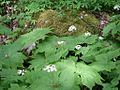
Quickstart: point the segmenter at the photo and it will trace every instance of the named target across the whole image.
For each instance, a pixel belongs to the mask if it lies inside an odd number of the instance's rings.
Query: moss
[[[94,25],[92,26],[97,26],[99,23],[99,21],[92,13],[83,11],[79,14],[84,17],[83,20],[84,20],[89,24]]]
[[[82,12],[79,14],[73,15],[73,13],[71,12],[66,12],[64,16],[63,17],[59,17],[58,12],[53,10],[47,10],[45,11],[39,15],[36,26],[38,28],[50,27],[53,28],[53,32],[57,35],[60,36],[73,35],[77,35],[82,34],[87,31],[89,31],[93,33],[95,33],[94,30],[98,29],[96,28],[99,23],[99,22],[95,17],[95,16],[89,13],[83,12]],[[72,25],[76,26],[77,30],[74,32],[69,32],[68,30],[69,26],[70,26]],[[81,16],[83,16],[83,19],[80,19]]]

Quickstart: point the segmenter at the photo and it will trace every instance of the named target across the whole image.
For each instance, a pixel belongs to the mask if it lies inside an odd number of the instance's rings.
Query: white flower
[[[99,39],[101,40],[105,39],[101,36],[99,36]]]
[[[57,71],[56,66],[54,65],[49,65],[44,68],[43,69],[44,71],[51,72]]]
[[[69,32],[73,32],[76,31],[77,28],[73,25],[71,25],[68,29]]]
[[[120,10],[120,5],[116,5],[112,8],[114,8],[114,10]]]
[[[83,15],[87,17],[89,15],[87,14]]]
[[[55,66],[56,65],[51,65],[51,72],[56,71],[57,71],[57,70]]]
[[[91,36],[91,33],[90,32],[86,32],[85,35],[86,36]]]
[[[23,69],[24,70],[20,70],[22,69],[18,70],[17,74],[18,72],[18,75],[24,75],[25,74],[25,70]]]
[[[8,54],[5,54],[6,59],[8,56],[9,58]]]
[[[25,28],[28,27],[28,24],[25,24],[24,28],[25,26]]]
[[[84,17],[81,15],[79,19],[83,19]]]
[[[57,44],[60,45],[64,43],[64,41],[57,41]]]
[[[75,49],[79,50],[82,46],[81,45],[77,45],[76,44]]]
[[[113,58],[113,61],[116,61],[116,58]]]
[[[45,23],[48,23],[50,21],[46,20]]]

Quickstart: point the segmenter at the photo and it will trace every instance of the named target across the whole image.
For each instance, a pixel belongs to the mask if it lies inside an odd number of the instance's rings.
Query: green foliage
[[[111,22],[104,28],[103,33],[103,40],[100,39],[98,35],[92,35],[88,36],[84,35],[77,36],[57,37],[51,33],[51,29],[47,28],[35,28],[34,23],[35,25],[35,20],[32,19],[34,13],[48,9],[63,10],[75,10],[86,9],[93,10],[112,9],[115,5],[119,4],[119,0],[61,0],[15,0],[14,2],[7,0],[0,0],[2,6],[0,9],[1,16],[0,17],[0,35],[6,35],[11,41],[0,46],[0,90],[83,90],[87,89],[87,88],[91,90],[95,88],[100,86],[102,90],[118,90],[120,83],[119,84],[120,78],[120,47],[119,43],[120,39],[120,15],[116,15],[111,18]],[[13,19],[18,21],[18,26],[15,30],[11,30],[9,25]],[[17,10],[15,12],[11,12],[8,14],[6,14],[5,5],[9,5]],[[29,24],[26,28],[26,22],[30,22],[30,26]],[[78,50],[76,47],[77,45],[81,47]],[[35,46],[30,46],[35,43]]]
[[[81,76],[81,80],[83,85],[87,86],[88,88],[92,90],[92,87],[95,86],[95,83],[100,85],[101,83],[102,85],[101,79],[102,79],[98,72],[93,68],[91,68],[91,66],[86,65],[82,63],[78,63],[77,66],[77,67],[79,71],[78,72]]]
[[[8,35],[12,34],[12,31],[8,28],[4,26],[1,24],[0,25],[0,34],[4,34]]]
[[[16,47],[10,44],[10,45],[1,46],[0,49],[1,53],[0,51],[0,56],[1,60],[0,61],[4,68],[5,67],[7,68],[10,67],[8,68],[13,67],[14,68],[22,65],[23,61],[24,58],[25,60],[25,56],[21,53],[17,51],[18,49],[16,45]]]
[[[50,31],[50,29],[45,28],[43,29],[35,29],[31,32],[24,35],[21,35],[20,38],[19,38],[15,41],[14,45],[16,45],[20,46],[20,49],[28,47],[30,45],[40,39],[44,39],[47,35],[45,34],[48,34]]]
[[[96,84],[100,85],[104,87],[103,90],[107,89],[115,88],[117,89],[116,85],[117,85],[118,80],[120,80],[120,74],[119,70],[118,57],[120,54],[120,49],[118,45],[114,43],[108,44],[110,43],[105,40],[99,40],[98,36],[94,35],[88,36],[83,35],[76,37],[72,36],[66,37],[59,37],[51,35],[49,35],[50,31],[48,28],[44,28],[46,29],[36,29],[26,34],[22,35],[14,42],[12,44],[2,45],[1,50],[0,59],[1,57],[1,70],[0,74],[2,78],[1,81],[1,87],[4,87],[3,88],[7,85],[6,89],[11,90],[17,89],[24,90],[29,90],[27,89],[34,90],[38,90],[42,88],[42,90],[51,90],[55,89],[62,90],[79,90],[81,89],[83,85],[88,87],[91,90]],[[26,62],[31,64],[25,69],[24,75],[19,75],[18,72],[18,67],[24,68],[23,64],[25,59],[29,58],[23,55],[21,50],[24,48],[29,47],[30,43],[31,44],[37,41],[37,45],[35,50],[34,50],[30,60]],[[49,65],[53,63],[56,67],[57,71],[51,72],[44,71],[45,66]],[[109,76],[109,73],[115,74],[117,76],[111,76],[111,79],[107,80],[103,77],[101,73],[104,75]],[[76,44],[77,45],[82,45],[81,49],[79,50],[75,49]],[[61,44],[59,44],[58,41],[65,41]],[[74,55],[69,52],[73,51]],[[106,80],[106,83],[102,82]],[[110,88],[109,85],[111,86],[112,83],[112,87]],[[108,73],[104,73],[105,71],[108,72]],[[107,47],[106,43],[108,43]]]
[[[115,15],[110,18],[111,20],[111,22],[105,27],[103,31],[103,35],[106,36],[112,35],[113,37],[114,38],[118,40],[120,40],[120,15]]]
[[[23,86],[21,87],[17,84],[11,84],[11,88],[7,89],[10,90],[17,90],[15,89],[20,90],[29,90],[25,87],[27,86]]]
[[[82,8],[94,10],[97,11],[95,10],[99,11],[103,9],[107,9],[110,8],[110,9],[114,7],[114,5],[119,4],[119,0],[111,0],[113,1],[109,0],[68,0],[54,1],[51,0],[56,9],[60,9],[60,10],[64,8],[78,10]]]

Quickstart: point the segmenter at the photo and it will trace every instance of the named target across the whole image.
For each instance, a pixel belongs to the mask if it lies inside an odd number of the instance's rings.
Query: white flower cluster
[[[101,36],[97,37],[101,40],[105,39]]]
[[[90,32],[86,32],[85,35],[86,36],[91,36],[91,33]]]
[[[62,41],[57,41],[57,44],[60,45],[66,42]]]
[[[77,28],[73,25],[71,25],[68,29],[69,32],[73,32],[77,30]]]
[[[84,11],[83,10],[80,14],[80,15],[79,19],[83,19],[83,18],[88,16],[88,14]]]
[[[24,69],[20,70],[22,69],[18,70],[17,74],[18,72],[18,75],[22,75],[22,77],[25,73],[25,70]]]
[[[83,47],[80,45],[76,45],[75,48],[77,50],[81,50],[79,49]]]
[[[56,66],[54,65],[49,65],[44,68],[42,69],[45,71],[49,72],[53,72],[57,71]]]
[[[119,12],[120,8],[120,5],[116,5],[112,8],[114,8],[114,10],[118,10]]]

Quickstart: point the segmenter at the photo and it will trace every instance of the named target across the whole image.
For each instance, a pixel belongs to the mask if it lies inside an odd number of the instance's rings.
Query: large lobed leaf
[[[34,68],[34,70],[39,70],[43,68],[43,67],[49,63],[49,61],[47,61],[47,59],[43,56],[41,54],[37,54],[31,62],[30,60],[30,65],[31,63],[30,67],[31,69]]]
[[[59,69],[61,72],[60,76],[60,80],[63,84],[63,87],[65,84],[66,90],[79,90],[78,87],[78,85],[82,85],[81,84],[86,86],[91,90],[92,90],[93,86],[95,86],[95,84],[103,85],[102,84],[102,78],[99,74],[97,70],[92,67],[81,62],[76,64],[75,63],[74,61],[64,61],[60,62],[56,65],[58,65]],[[80,78],[79,76],[80,74]]]
[[[18,45],[20,49],[28,47],[30,45],[40,39],[44,39],[46,36],[46,34],[50,33],[50,29],[46,28],[39,28],[35,29],[29,33],[19,36],[21,37],[19,38],[15,41],[14,45]]]
[[[30,83],[29,90],[42,90],[40,89],[45,90],[60,90],[62,89],[58,89],[61,87],[59,82],[58,77],[59,73],[56,72],[50,73],[42,71],[38,71],[34,72],[30,72],[30,73],[26,75],[27,79],[27,83],[28,81]]]
[[[22,66],[23,60],[26,58],[25,55],[24,56],[21,52],[17,52],[18,47],[17,46],[15,47],[10,44],[2,46],[0,48],[0,62],[3,67],[10,68],[11,67],[12,68],[16,68]]]
[[[24,86],[20,86],[17,84],[11,84],[11,87],[7,90],[17,90],[15,89],[20,90],[30,90],[26,88],[28,87]]]
[[[20,77],[18,76],[17,71],[16,69],[2,69],[2,71],[0,71],[1,80],[2,82],[1,81],[1,86],[8,88],[11,83],[17,82]]]
[[[81,77],[82,84],[86,86],[91,90],[92,90],[92,87],[96,85],[94,84],[98,84],[101,85],[102,84],[101,79],[102,79],[97,70],[96,70],[90,66],[87,65],[83,63],[78,63],[77,66],[77,73],[79,73]]]
[[[57,63],[58,68],[61,72],[60,76],[59,79],[60,77],[60,82],[62,86],[61,89],[62,90],[80,90],[79,83],[80,85],[80,79],[77,75],[76,73],[76,69],[75,62],[74,61],[70,61],[66,60],[68,61],[64,61]]]
[[[46,40],[39,44],[38,47],[38,48],[35,53],[43,53],[44,52],[45,53],[45,57],[48,62],[52,62],[60,60],[59,59],[67,54],[68,50],[67,48],[61,47],[64,45],[58,45],[57,41],[59,40],[56,36],[53,36],[46,38]]]

